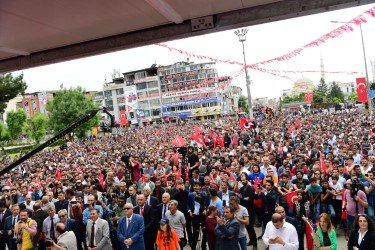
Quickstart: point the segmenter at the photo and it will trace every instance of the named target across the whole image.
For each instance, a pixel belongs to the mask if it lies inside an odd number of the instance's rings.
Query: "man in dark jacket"
[[[240,228],[240,224],[234,217],[234,215],[235,211],[233,207],[228,207],[224,208],[224,218],[217,218],[217,225],[214,230],[216,238],[216,244],[215,248],[216,250],[220,250],[239,249],[238,241],[238,237]]]
[[[58,201],[57,201],[54,203],[56,211],[57,214],[60,210],[64,209],[68,210],[69,202],[69,201],[65,199],[65,195],[64,192],[59,192],[58,195]]]
[[[40,239],[41,237],[43,225],[43,221],[48,217],[48,213],[45,210],[41,209],[41,204],[42,203],[38,202],[33,205],[33,210],[34,210],[33,214],[31,218],[36,221],[37,225],[37,233],[34,239]],[[44,242],[38,242],[38,249],[45,249],[45,247],[42,243]],[[21,206],[20,207],[21,209]]]
[[[275,213],[275,209],[278,197],[278,192],[275,190],[273,181],[271,180],[267,180],[264,188],[261,189],[261,193],[260,195],[262,199],[263,218],[262,219],[262,235],[257,238],[261,240],[262,237],[267,224],[271,219],[272,215]]]
[[[144,220],[144,225],[145,229],[144,234],[145,249],[148,250],[153,250],[154,248],[154,241],[157,230],[156,229],[156,224],[154,216],[154,211],[152,207],[146,204],[146,199],[144,195],[140,194],[137,198],[137,204],[139,205],[134,208],[134,213],[142,216]]]
[[[5,203],[3,200],[0,200],[0,227],[1,231],[3,229],[5,224],[6,218],[12,215],[12,212],[8,209],[6,208]],[[3,234],[0,234],[0,249],[6,249],[7,236]]]

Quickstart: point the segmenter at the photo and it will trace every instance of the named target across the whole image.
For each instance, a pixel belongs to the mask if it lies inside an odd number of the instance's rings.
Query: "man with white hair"
[[[32,210],[33,210],[33,206],[35,203],[36,202],[32,200],[32,196],[31,194],[27,194],[25,198],[24,204],[25,204],[27,209]]]
[[[151,196],[151,194],[152,192],[150,187],[146,186],[143,189],[143,193],[146,199],[146,204],[151,206],[153,209],[157,209],[156,208],[159,202],[157,198],[153,196]]]

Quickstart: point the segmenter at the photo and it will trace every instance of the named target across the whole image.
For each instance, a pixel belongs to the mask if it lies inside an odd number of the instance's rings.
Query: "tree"
[[[46,132],[47,124],[47,117],[44,115],[40,113],[37,113],[31,118],[27,120],[27,133],[34,139],[37,144],[39,144],[41,139],[45,136]]]
[[[8,113],[7,114],[6,122],[11,139],[14,140],[22,131],[24,127],[26,120],[26,114],[24,110],[23,109],[19,109],[16,111],[12,111]]]
[[[328,96],[328,98],[332,101],[336,103],[340,103],[344,102],[344,95],[341,89],[336,82],[332,82],[330,86],[330,90]]]
[[[247,101],[247,97],[246,97],[242,95],[239,97],[238,104],[239,108],[243,108],[242,109],[245,113],[249,113],[248,105]]]
[[[317,94],[319,94],[324,97],[328,95],[328,86],[325,82],[324,78],[321,78],[319,83],[316,89]]]
[[[304,102],[304,99],[305,93],[299,93],[301,94],[290,96],[286,96],[282,99],[282,103],[289,103],[300,102]]]
[[[356,102],[358,98],[358,97],[357,93],[352,93],[348,95],[347,100],[349,101]]]
[[[49,113],[49,126],[52,130],[56,132],[66,127],[83,116],[89,110],[96,108],[94,103],[92,99],[88,98],[82,88],[79,87],[75,89],[66,89],[56,92],[55,96],[52,100],[47,102],[47,110]],[[75,132],[78,138],[84,138],[87,131],[91,129],[91,127],[98,125],[99,121],[99,116],[96,116],[89,121],[77,128]]]
[[[4,75],[0,75],[0,113],[3,113],[7,105],[7,102],[15,97],[19,94],[24,94],[25,90],[27,89],[27,85],[24,81],[23,78],[23,74],[20,75],[16,77],[14,77],[10,74],[6,74]]]

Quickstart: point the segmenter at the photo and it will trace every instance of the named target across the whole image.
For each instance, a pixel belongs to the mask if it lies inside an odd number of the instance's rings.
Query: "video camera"
[[[351,196],[354,200],[354,198],[357,194],[360,189],[361,191],[362,185],[359,181],[360,180],[354,179],[352,180],[351,189]]]
[[[201,207],[200,206],[201,210],[205,210],[208,203],[209,198],[208,193],[204,191],[199,191],[201,192],[196,192],[196,194],[194,200],[199,203]]]
[[[121,160],[125,163],[126,167],[130,167],[130,163],[129,159],[130,161],[130,156],[131,156],[129,152],[125,152],[121,158]]]

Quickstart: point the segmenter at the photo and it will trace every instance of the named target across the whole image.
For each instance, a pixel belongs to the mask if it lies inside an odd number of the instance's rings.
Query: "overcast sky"
[[[184,60],[188,57],[158,46],[151,45],[143,47],[111,53],[29,69],[23,71],[28,87],[27,92],[59,89],[61,83],[66,87],[82,86],[87,90],[101,90],[105,79],[110,80],[114,69],[120,70],[121,73],[149,67],[154,63],[165,65]],[[322,35],[342,25],[329,22],[333,20],[340,21],[348,21],[374,6],[372,4],[359,7],[286,20],[254,26],[250,26],[245,45],[247,63],[251,64],[276,57],[292,51],[316,39]],[[265,68],[269,69],[298,71],[303,70],[320,70],[320,53],[322,53],[326,71],[358,71],[360,75],[336,74],[326,74],[326,81],[332,81],[353,82],[356,77],[364,76],[364,64],[359,27],[353,25],[354,31],[328,41],[325,45],[304,50],[301,54],[287,61],[268,64]],[[167,45],[184,50],[221,59],[228,59],[243,62],[242,48],[237,36],[231,30],[212,34],[167,42]],[[294,82],[257,71],[249,70],[252,81],[251,90],[253,98],[266,97],[277,97],[282,94],[282,90],[291,88]],[[362,25],[365,42],[370,81],[374,78],[371,68],[371,60],[375,61],[375,18],[365,14],[368,23]],[[234,66],[227,64],[217,64],[219,76],[228,74],[239,69],[239,66]],[[316,85],[320,78],[320,73],[306,73],[302,74],[288,74],[294,81],[303,76],[310,78]],[[244,95],[246,93],[245,82],[245,76],[241,75],[233,81],[233,85],[242,87]],[[203,62],[194,58],[189,59],[195,62]]]

